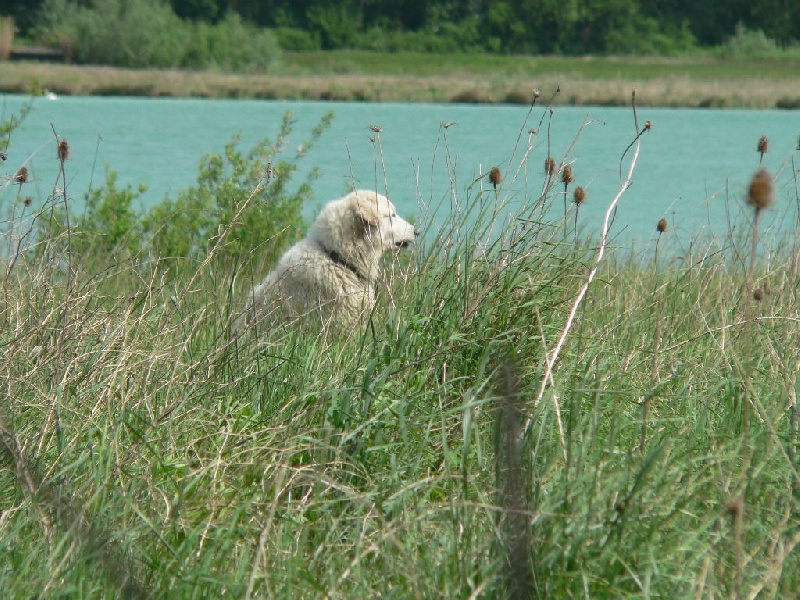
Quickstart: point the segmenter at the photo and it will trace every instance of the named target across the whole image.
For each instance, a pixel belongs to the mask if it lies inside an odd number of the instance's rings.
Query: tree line
[[[55,5],[68,5],[86,10],[125,11],[142,3],[169,8],[181,20],[213,26],[235,15],[250,26],[273,29],[282,48],[294,50],[361,48],[386,51],[415,50],[443,52],[454,51],[482,51],[504,53],[583,54],[624,53],[668,54],[722,44],[741,31],[758,32],[777,48],[797,45],[800,40],[800,2],[794,0],[409,0],[402,2],[391,0],[187,0],[0,0],[0,14],[13,15],[21,31],[34,34]]]

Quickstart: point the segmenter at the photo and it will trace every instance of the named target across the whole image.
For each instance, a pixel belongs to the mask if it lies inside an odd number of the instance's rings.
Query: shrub
[[[215,25],[200,23],[192,26],[192,33],[188,39],[185,54],[182,58],[181,66],[195,68],[218,68],[228,71],[242,71],[250,69],[264,69],[280,58],[281,51],[277,40],[271,31],[257,28],[245,22],[237,14],[230,14]]]
[[[45,0],[40,11],[40,24],[35,35],[41,43],[60,46],[78,63],[137,68],[158,67],[222,68],[228,70],[242,70],[250,68],[264,68],[280,58],[280,49],[272,32],[247,24],[237,15],[231,14],[214,25],[182,21],[163,0],[97,0],[88,7],[68,0]]]
[[[721,55],[726,58],[769,58],[780,54],[780,49],[774,40],[766,36],[764,32],[760,30],[748,30],[743,23],[738,23],[736,27],[734,35],[729,38],[720,48]]]
[[[131,185],[120,189],[117,184],[117,173],[106,166],[105,186],[86,193],[84,197],[85,209],[77,217],[77,211],[69,211],[72,219],[68,219],[67,208],[59,197],[53,197],[49,200],[60,207],[51,213],[50,217],[38,221],[38,238],[46,243],[35,245],[37,256],[63,254],[68,242],[72,255],[92,258],[93,270],[100,271],[112,264],[127,260],[142,254],[141,225],[133,204],[147,188],[143,184],[134,189]],[[70,236],[65,235],[69,229]]]
[[[308,10],[307,17],[311,30],[314,34],[319,35],[324,49],[331,49],[351,47],[353,41],[360,26],[359,19],[346,6],[324,7],[315,4]]]
[[[294,52],[313,51],[321,50],[321,40],[319,34],[302,29],[290,27],[279,27],[273,30],[279,46],[282,50]]]
[[[81,217],[68,219],[67,207],[55,197],[52,217],[39,221],[37,231],[39,240],[46,242],[37,246],[37,254],[63,254],[67,243],[73,256],[78,257],[87,271],[98,272],[119,261],[130,259],[142,264],[147,259],[156,261],[155,268],[175,274],[208,258],[213,248],[216,261],[235,262],[252,258],[260,262],[274,260],[290,241],[296,238],[303,226],[302,207],[312,196],[311,182],[317,173],[312,170],[307,179],[294,189],[290,186],[301,152],[293,159],[280,159],[293,125],[291,113],[287,113],[283,119],[276,141],[263,140],[246,153],[239,149],[238,134],[226,145],[222,154],[210,153],[203,157],[196,185],[179,193],[176,199],[168,199],[143,213],[136,212],[135,203],[145,188],[117,187],[117,173],[107,169],[105,186],[85,194],[85,209]],[[329,125],[334,115],[328,113],[312,131],[311,139],[302,144],[304,154]]]
[[[43,42],[64,47],[77,63],[104,64],[125,67],[176,67],[182,61],[189,32],[169,6],[158,0],[133,0],[126,2],[119,0],[96,0],[90,7],[77,5],[67,0],[45,0],[40,11],[40,25],[38,35]]]

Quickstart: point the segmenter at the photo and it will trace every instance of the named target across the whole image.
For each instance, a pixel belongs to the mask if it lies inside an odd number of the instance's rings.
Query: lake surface
[[[58,166],[53,131],[70,142],[71,158],[66,167],[69,194],[78,203],[89,188],[103,185],[105,165],[118,173],[118,185],[148,186],[141,202],[149,206],[194,184],[202,155],[221,151],[234,133],[241,133],[243,150],[264,138],[275,140],[284,113],[291,111],[296,125],[286,144],[286,157],[291,159],[327,110],[336,113],[332,125],[299,163],[298,185],[310,168],[318,167],[322,176],[314,182],[315,202],[305,209],[309,217],[326,201],[341,196],[354,186],[387,191],[403,216],[425,222],[436,206],[449,210],[451,182],[459,203],[468,201],[467,189],[477,176],[498,165],[505,175],[501,198],[509,198],[508,214],[526,197],[537,196],[542,187],[544,158],[549,155],[572,164],[577,184],[585,187],[588,196],[580,211],[580,228],[588,235],[599,230],[604,211],[620,186],[620,157],[636,135],[631,108],[556,107],[551,115],[544,107],[466,105],[326,103],[235,100],[67,97],[56,100],[37,99],[21,129],[13,132],[2,174],[6,187],[18,167],[26,163],[35,180],[25,191],[41,204],[52,192]],[[796,179],[791,174],[800,167],[800,111],[686,110],[639,108],[639,125],[650,119],[653,128],[644,135],[633,183],[621,200],[613,226],[619,240],[640,247],[654,240],[656,222],[663,216],[669,220],[669,234],[683,243],[707,234],[724,235],[731,225],[745,229],[749,211],[742,211],[748,181],[759,165],[758,138],[767,134],[770,145],[763,164],[778,178],[776,206],[767,213],[762,223],[773,236],[793,229],[797,216]],[[3,121],[18,112],[26,97],[6,96],[1,99]],[[554,215],[563,214],[563,200],[558,197]],[[0,195],[3,213],[11,192]],[[369,129],[373,124],[382,128],[379,136]],[[528,159],[520,166],[531,143]],[[444,121],[455,124],[443,130]]]

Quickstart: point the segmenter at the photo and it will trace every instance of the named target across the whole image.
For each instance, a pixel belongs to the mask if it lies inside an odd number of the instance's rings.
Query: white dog
[[[239,319],[240,328],[246,322],[260,321],[272,313],[282,320],[290,320],[307,315],[316,316],[323,324],[350,325],[360,320],[371,311],[375,303],[375,283],[380,274],[383,254],[387,251],[405,248],[416,239],[418,232],[413,226],[398,216],[392,203],[385,197],[374,191],[358,190],[325,206],[312,225],[306,237],[287,251],[262,283],[253,289],[244,312]]]

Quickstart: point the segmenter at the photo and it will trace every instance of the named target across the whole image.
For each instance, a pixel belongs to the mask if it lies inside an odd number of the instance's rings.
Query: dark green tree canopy
[[[285,29],[299,50],[303,45],[296,41],[303,36],[324,48],[364,47],[364,42],[356,43],[359,35],[367,34],[387,38],[399,33],[425,35],[427,42],[417,48],[424,50],[478,50],[511,53],[615,53],[678,50],[694,45],[711,46],[722,44],[739,30],[758,31],[781,46],[800,42],[800,3],[796,0],[592,0],[411,0],[404,2],[387,0],[158,0],[169,5],[179,18],[201,23],[216,24],[232,13],[259,27]],[[37,12],[46,0],[0,0],[0,15],[13,15],[22,34],[37,26]],[[371,46],[376,49],[393,49],[392,43],[376,39]],[[98,4],[104,0],[72,0],[73,4],[88,7]]]

